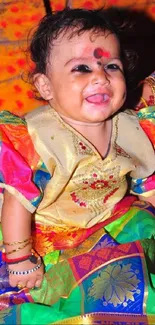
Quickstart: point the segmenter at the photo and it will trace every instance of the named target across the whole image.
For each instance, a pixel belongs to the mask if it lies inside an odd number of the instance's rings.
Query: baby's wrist
[[[4,251],[6,256],[11,259],[12,258],[16,258],[30,254],[31,254],[32,244],[32,240],[30,236],[29,238],[28,238],[24,240],[17,241],[11,242],[3,242],[4,247],[3,250]]]
[[[14,264],[10,265],[10,264],[7,265],[7,269],[10,275],[27,275],[32,273],[38,270],[42,265],[42,261],[40,257],[39,256],[35,262],[35,263],[29,260],[24,261],[19,264]]]
[[[4,252],[2,252],[2,260],[8,264],[9,265],[13,264],[17,264],[27,261],[29,261],[34,264],[37,264],[38,260],[40,257],[32,248],[31,250],[27,255],[23,255],[19,257],[14,257],[16,258],[11,257],[11,258],[7,256],[8,255]]]
[[[20,250],[22,251],[13,252],[9,254],[9,252],[4,246],[3,251],[3,252],[8,259],[16,259],[20,258],[24,256],[31,255],[32,251],[32,246],[31,244],[29,245],[24,249]]]
[[[32,241],[31,237],[22,241],[6,242],[4,240],[4,246],[5,244],[2,254],[2,260],[8,264],[8,266],[14,264],[20,264],[20,265],[25,263],[36,264],[38,263],[39,256],[38,255],[32,248]]]

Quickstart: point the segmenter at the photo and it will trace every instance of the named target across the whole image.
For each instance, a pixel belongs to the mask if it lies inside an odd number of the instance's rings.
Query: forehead
[[[87,31],[79,35],[75,34],[70,38],[72,31],[66,31],[68,32],[62,34],[54,41],[51,52],[51,59],[61,58],[61,60],[66,60],[70,58],[71,57],[80,57],[78,56],[85,57],[89,57],[94,55],[94,53],[95,49],[100,48],[104,51],[104,50],[109,53],[110,57],[116,57],[119,55],[120,51],[120,45],[116,35],[106,30],[107,31],[101,31],[95,32],[91,31]]]

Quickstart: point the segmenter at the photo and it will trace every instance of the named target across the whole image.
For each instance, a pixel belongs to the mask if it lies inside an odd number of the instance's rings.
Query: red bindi
[[[102,48],[96,48],[94,51],[94,57],[97,59],[101,59],[99,58],[104,57],[109,58],[110,57],[110,53],[101,49]]]

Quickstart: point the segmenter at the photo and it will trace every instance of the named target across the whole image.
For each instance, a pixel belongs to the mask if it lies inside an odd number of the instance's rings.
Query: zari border
[[[60,320],[51,324],[51,322],[49,325],[59,324],[70,325],[90,325],[88,324],[97,325],[155,325],[155,315],[149,315],[149,316],[137,314],[131,314],[103,313],[90,313],[92,314],[87,314],[75,317],[69,318],[64,320]]]
[[[146,307],[148,296],[148,288],[149,278],[147,270],[146,262],[143,258],[142,261],[143,275],[145,279],[144,293],[143,300],[143,313],[146,313]],[[155,323],[153,324],[155,325]]]
[[[76,284],[74,286],[73,284],[72,290],[78,286],[76,285],[79,285],[86,279],[95,272],[99,270],[104,266],[106,266],[110,264],[111,263],[118,261],[122,259],[126,259],[132,257],[130,256],[135,257],[139,256],[137,257],[143,257],[143,254],[141,253],[131,253],[133,254],[128,254],[124,256],[123,254],[117,257],[113,258],[106,262],[105,261],[101,264],[94,268],[89,272],[83,276],[79,279],[78,274],[74,265],[73,262],[70,262],[70,265],[72,269],[74,276],[76,280]],[[155,325],[154,323],[153,325]],[[125,247],[125,244],[124,245]]]
[[[0,182],[0,188],[5,189],[10,193],[16,197],[21,203],[22,201],[23,206],[30,212],[33,213],[35,211],[36,207],[32,205],[29,200],[25,198],[25,196],[13,187],[11,185],[5,184]],[[34,202],[36,201],[34,200],[33,200]],[[37,198],[38,200],[38,197]]]

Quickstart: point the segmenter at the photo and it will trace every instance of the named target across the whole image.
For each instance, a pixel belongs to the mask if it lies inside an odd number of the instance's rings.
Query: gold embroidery
[[[65,130],[71,134],[73,143],[74,145],[75,153],[78,155],[87,155],[96,156],[100,158],[101,158],[100,154],[98,152],[92,144],[82,136],[79,132],[74,129],[69,125],[63,121],[59,115],[58,115],[54,109],[50,108],[50,112],[53,116]],[[112,136],[110,148],[108,156],[103,160],[103,165],[106,165],[113,161],[118,157],[117,153],[115,149],[118,136],[118,128],[119,116],[117,115],[113,120],[114,125],[112,133]],[[113,158],[110,154],[111,148],[114,147],[114,155]],[[134,115],[131,110],[130,116],[132,114]]]
[[[87,145],[84,141],[80,141],[78,137],[72,133],[72,137],[73,141],[76,154],[81,155],[95,155],[95,151],[94,153],[93,150],[87,146]]]
[[[131,159],[129,158],[131,158],[129,154],[125,152],[123,148],[121,148],[116,142],[115,146],[116,154],[117,156],[121,156],[127,158]]]
[[[40,155],[45,157],[44,161],[52,176],[47,185],[47,190],[42,201],[39,206],[35,215],[36,222],[51,226],[54,233],[65,234],[67,240],[67,231],[72,229],[72,227],[77,226],[77,228],[89,228],[97,223],[109,218],[115,204],[122,199],[126,192],[127,184],[124,174],[135,168],[132,161],[129,160],[125,151],[127,147],[118,149],[119,140],[122,144],[121,128],[123,120],[126,124],[126,116],[122,118],[121,113],[114,117],[112,121],[113,123],[110,149],[107,156],[104,160],[91,144],[75,130],[64,122],[52,108],[48,107],[46,114],[46,119],[47,127],[38,131],[38,135],[33,133],[35,144]],[[31,129],[36,128],[36,120],[40,128],[41,119],[38,114],[32,125],[30,124]],[[46,128],[49,137],[44,137]],[[40,136],[40,145],[36,138]],[[53,234],[55,241],[57,244],[58,240]],[[50,137],[55,136],[53,143]],[[124,157],[119,157],[121,153]],[[69,248],[72,245],[67,244]],[[76,155],[76,149],[78,152]]]
[[[153,315],[148,315],[148,316],[140,314],[123,313],[99,312],[96,312],[92,313],[86,313],[82,315],[68,318],[57,322],[51,323],[48,325],[104,325],[125,325],[123,324],[130,325],[154,325],[155,323],[155,316]]]
[[[51,305],[57,302],[62,297],[68,298],[72,289],[76,284],[76,280],[72,271],[67,261],[63,261],[63,262],[56,264],[50,268],[48,270],[45,274],[44,277],[43,285],[36,291],[31,291],[34,300],[36,299],[36,295],[38,301],[43,304],[46,302],[47,305]]]
[[[75,190],[70,193],[72,200],[77,204],[81,206],[90,208],[96,214],[104,211],[105,207],[104,203],[106,203],[111,196],[119,189],[121,183],[126,181],[126,177],[121,177],[121,179],[119,175],[120,171],[120,166],[115,166],[111,168],[104,170],[102,166],[102,161],[100,161],[94,166],[90,165],[87,169],[87,174],[89,177],[85,178],[85,173],[80,174],[76,177],[73,177],[72,182],[73,180]]]
[[[66,131],[71,134],[75,150],[75,153],[78,155],[84,154],[84,155],[88,154],[89,155],[94,155],[98,154],[97,151],[95,152],[94,153],[95,149],[94,147],[94,152],[91,147],[90,148],[87,143],[88,141],[74,129],[68,124],[64,122],[61,118],[56,112],[56,111],[51,108],[50,111],[53,116]],[[91,144],[89,145],[91,146]]]
[[[72,140],[73,142],[76,155],[86,155],[97,156],[97,157],[102,159],[100,155],[93,145],[88,141],[77,131],[71,127],[71,126],[64,122],[54,109],[50,108],[50,112],[53,116],[64,129],[72,136]],[[114,125],[112,133],[111,143],[109,153],[107,157],[102,161],[103,165],[103,166],[108,164],[112,162],[116,159],[118,155],[116,150],[115,149],[117,146],[116,141],[117,143],[118,133],[118,129],[119,115],[117,115],[113,120]],[[132,111],[127,114],[133,115],[131,114],[135,115]],[[113,152],[113,156],[111,150],[113,146],[114,151]]]
[[[102,229],[100,229],[86,239],[85,240],[82,244],[75,248],[71,249],[67,249],[63,251],[60,257],[60,261],[67,259],[71,257],[80,255],[91,251],[93,248],[98,242],[103,235],[107,233],[105,231],[102,227]]]
[[[124,149],[120,147],[117,143],[117,141],[119,130],[119,125],[118,127],[119,119],[119,115],[117,115],[115,121],[114,136],[115,134],[113,144],[114,154],[110,161],[111,162],[115,161],[116,158],[120,156],[130,159],[131,159],[130,155],[127,153],[126,153]],[[128,109],[127,114],[132,115],[136,115],[134,114],[130,114],[130,113]]]
[[[134,271],[131,268],[131,264],[121,266],[120,262],[117,265],[110,265],[100,272],[98,272],[98,276],[94,277],[96,278],[92,280],[92,285],[89,290],[89,298],[93,298],[94,301],[100,299],[103,301],[103,305],[106,306],[109,304],[113,304],[115,307],[121,304],[125,307],[128,303],[129,300],[134,301],[134,293],[140,293],[140,290],[138,288],[138,283],[141,281],[137,279],[137,275],[139,271],[138,270]]]

